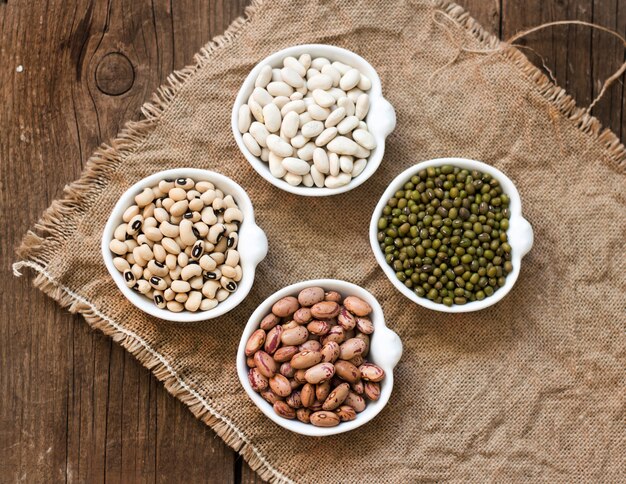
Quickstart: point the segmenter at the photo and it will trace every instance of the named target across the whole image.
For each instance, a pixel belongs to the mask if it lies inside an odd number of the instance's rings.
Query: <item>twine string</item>
[[[439,73],[455,63],[463,52],[467,53],[491,55],[500,52],[513,45],[513,43],[533,33],[550,27],[564,25],[580,25],[603,31],[610,34],[620,40],[626,50],[626,38],[614,30],[589,22],[578,20],[566,20],[549,22],[518,32],[508,39],[500,43],[499,47],[486,49],[476,49],[465,47],[462,40],[456,40],[448,25],[438,19],[437,13],[446,18],[457,26],[455,19],[445,12],[437,11],[433,14],[433,21],[442,28],[452,43],[456,45],[457,51],[452,59],[432,73],[428,80],[428,86],[431,87],[432,81]],[[618,70],[608,78],[604,82],[600,91],[590,104],[586,111],[590,112],[593,107],[597,104],[607,91],[610,86],[626,72],[626,62],[624,62]],[[533,49],[527,46],[515,45],[516,48],[525,48],[535,53],[541,59],[543,67],[548,73],[552,81],[556,84],[556,80],[553,74],[547,66],[544,58]]]

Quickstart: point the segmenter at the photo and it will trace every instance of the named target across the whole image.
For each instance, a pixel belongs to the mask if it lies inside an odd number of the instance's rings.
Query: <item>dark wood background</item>
[[[10,272],[16,244],[54,199],[61,195],[63,186],[79,176],[86,160],[97,146],[115,136],[126,120],[140,118],[140,107],[172,71],[191,63],[194,52],[243,12],[246,0],[0,0],[0,299],[0,482],[74,481],[251,482],[258,480],[248,466],[207,427],[196,420],[183,404],[169,395],[152,375],[110,339],[90,329],[80,316],[71,315],[31,285],[30,276],[15,279]],[[602,83],[626,58],[621,44],[602,32],[570,26],[535,33],[524,42],[542,55],[560,83],[574,95],[580,105],[589,105]],[[552,20],[576,19],[594,22],[626,34],[626,3],[622,0],[456,0],[487,28],[505,38],[520,30]],[[592,112],[624,140],[626,133],[623,76]]]

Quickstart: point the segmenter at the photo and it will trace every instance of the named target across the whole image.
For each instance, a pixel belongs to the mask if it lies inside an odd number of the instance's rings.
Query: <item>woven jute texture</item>
[[[233,447],[266,479],[315,483],[330,482],[500,481],[617,482],[626,479],[626,281],[625,152],[619,141],[532,66],[519,51],[499,43],[458,6],[421,0],[412,2],[282,1],[255,2],[235,25],[200,51],[194,65],[171,75],[168,83],[144,109],[145,119],[129,125],[112,144],[95,152],[81,179],[67,188],[65,199],[54,203],[23,241],[15,271],[27,265],[36,272],[36,285],[133,353],[177,397]],[[308,438],[292,434],[269,421],[251,402],[238,382],[234,360],[242,329],[253,309],[267,296],[291,282],[322,277],[345,279],[364,286],[380,299],[389,325],[403,340],[404,350],[391,400],[378,417],[360,429],[331,438]],[[102,229],[118,197],[137,180],[159,170],[187,166],[217,170],[239,182],[250,194],[260,226],[268,232],[269,256],[259,265],[255,286],[243,304],[222,318],[194,324],[173,324],[148,317],[122,298],[98,256]],[[535,229],[535,246],[523,261],[520,277],[512,292],[499,304],[477,313],[450,315],[425,310],[399,295],[377,265],[368,242],[368,222],[379,196],[396,174],[419,161],[442,156],[463,156],[491,163],[517,182],[524,213]],[[298,43],[329,43],[355,50],[379,71],[385,95],[397,110],[397,127],[388,139],[383,165],[365,185],[340,196],[315,199],[297,197],[274,188],[255,173],[237,149],[230,129],[230,113],[237,91],[248,72],[261,59],[279,49]],[[456,58],[460,44],[473,49],[502,49],[492,54],[464,53]]]

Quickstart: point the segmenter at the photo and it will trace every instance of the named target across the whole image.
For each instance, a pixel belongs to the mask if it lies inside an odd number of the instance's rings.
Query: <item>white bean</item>
[[[257,86],[254,90],[252,95],[255,101],[262,107],[272,102],[273,98],[267,91],[266,89]]]
[[[261,69],[255,81],[255,87],[265,88],[272,79],[272,68],[268,65],[264,65]]]
[[[331,128],[327,128],[316,138],[315,143],[318,146],[325,146],[333,139],[337,136],[338,132],[337,128],[333,127],[329,127]]]
[[[316,148],[316,145],[312,142],[307,142],[303,147],[298,150],[297,151],[298,158],[299,158],[308,162],[308,161],[312,161],[313,157],[313,153]]]
[[[327,59],[322,57],[318,57],[313,59],[312,58],[311,67],[321,71],[324,65],[330,65],[330,61]]]
[[[346,173],[341,173],[336,176],[327,176],[325,179],[325,186],[329,188],[338,188],[345,185],[349,183],[352,178],[350,174]]]
[[[302,176],[287,172],[283,178],[287,183],[293,186],[296,186],[302,183]]]
[[[324,107],[329,107],[335,104],[335,100],[332,95],[325,91],[320,89],[315,89],[312,94],[315,101],[319,106]]]
[[[355,114],[355,106],[354,102],[348,97],[344,97],[337,100],[337,106],[342,107],[345,109],[346,116],[351,116]]]
[[[346,114],[346,109],[342,107],[338,107],[332,111],[328,117],[325,122],[325,127],[328,128],[336,126],[341,120],[345,118]]]
[[[360,72],[356,69],[353,68],[349,70],[342,76],[339,84],[341,89],[345,91],[348,91],[356,87],[360,80],[360,76],[361,76]]]
[[[344,136],[336,137],[328,143],[327,148],[332,152],[336,153],[340,155],[355,155],[358,148],[357,143],[350,139]]]
[[[366,166],[367,162],[367,160],[363,158],[362,158],[355,160],[353,167],[352,173],[352,177],[356,177],[362,173]]]
[[[363,91],[367,91],[372,88],[370,87],[372,86],[371,81],[368,77],[362,74],[360,76],[359,84],[358,82],[357,87]]]
[[[247,132],[250,126],[251,122],[251,115],[250,108],[248,104],[244,104],[239,108],[238,115],[238,128],[241,134]]]
[[[324,65],[322,68],[322,74],[326,75],[331,78],[332,82],[332,86],[335,87],[339,86],[339,81],[340,83],[341,76],[340,72],[330,65]]]
[[[284,67],[281,71],[281,76],[284,82],[290,86],[297,89],[305,86],[305,82],[303,77],[307,72],[303,72],[301,76],[297,71],[289,67]]]
[[[302,184],[307,187],[312,187],[314,184],[314,182],[311,174],[309,172],[308,174],[304,175],[302,179]]]
[[[293,153],[293,147],[288,143],[278,136],[270,133],[266,140],[269,150],[282,158],[291,156]]]
[[[267,85],[266,90],[273,96],[284,96],[288,97],[294,92],[293,88],[286,83],[281,81],[277,82],[272,82]]]
[[[310,173],[311,176],[315,185],[316,186],[322,188],[324,185],[325,176],[321,173],[319,171],[316,167],[315,165],[311,166]]]
[[[330,114],[330,109],[321,107],[316,104],[310,104],[307,109],[307,111],[313,120],[323,121],[327,119]]]
[[[376,143],[375,139],[372,134],[365,130],[357,129],[352,132],[353,139],[360,145],[369,150],[372,150],[376,148]]]
[[[275,104],[271,103],[263,107],[263,113],[265,121],[265,126],[269,132],[274,133],[279,131],[281,126],[282,117],[279,108]]]
[[[306,72],[306,68],[295,58],[291,56],[287,56],[283,61],[283,65],[287,68],[294,70],[299,76],[304,77]]]
[[[259,122],[253,122],[250,127],[249,133],[254,137],[254,139],[260,147],[267,147],[266,139],[269,134],[269,132],[265,125]]]
[[[243,133],[243,140],[244,144],[251,154],[255,156],[261,156],[261,148],[257,142],[254,138],[250,133]]]
[[[309,122],[302,126],[301,131],[302,131],[302,135],[308,138],[312,138],[317,136],[324,130],[324,126],[322,122],[313,120]]]
[[[325,74],[316,74],[311,77],[307,82],[307,88],[311,91],[318,89],[326,90],[330,89],[333,85],[333,79],[329,76]]]
[[[335,176],[339,175],[340,171],[340,165],[339,156],[335,153],[330,153],[328,154],[329,162],[329,174],[333,176]]]
[[[337,126],[337,131],[338,129],[339,134],[346,134],[352,131],[357,128],[359,123],[359,119],[355,116],[348,116],[341,121]]]
[[[283,118],[281,126],[281,136],[285,136],[288,140],[296,136],[299,126],[299,115],[293,111],[289,111]]]
[[[284,116],[289,112],[292,111],[296,112],[298,114],[305,112],[306,108],[306,103],[302,100],[295,100],[289,102],[281,108],[281,115]]]
[[[305,161],[301,159],[293,157],[288,157],[283,159],[282,164],[285,169],[289,172],[296,175],[304,175],[310,172],[310,165]]]
[[[321,174],[329,174],[329,158],[325,149],[320,148],[316,148],[313,153],[313,159],[314,165],[317,171]]]
[[[356,102],[356,106],[355,113],[358,119],[363,120],[366,116],[369,110],[370,100],[368,94],[363,94],[358,97]]]
[[[283,158],[278,156],[270,151],[269,160],[269,168],[270,172],[274,177],[279,178],[283,178],[288,171],[283,167],[282,162]]]
[[[344,155],[344,156],[339,157],[340,169],[343,172],[347,173],[351,173],[353,169],[353,157]]]

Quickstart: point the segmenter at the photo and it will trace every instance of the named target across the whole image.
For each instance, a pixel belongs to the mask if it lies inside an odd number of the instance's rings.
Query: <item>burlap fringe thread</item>
[[[71,312],[82,314],[90,326],[103,332],[131,353],[163,383],[168,392],[185,403],[195,416],[211,427],[225,443],[240,453],[250,466],[262,479],[277,483],[293,482],[270,465],[241,431],[211,408],[209,404],[178,376],[163,357],[153,350],[137,336],[102,315],[90,303],[59,284],[47,272],[48,263],[67,238],[67,233],[58,229],[62,220],[72,228],[80,214],[94,202],[100,190],[104,189],[116,166],[141,147],[148,138],[184,82],[206,64],[213,52],[230,44],[250,21],[266,0],[253,0],[243,15],[235,20],[224,34],[213,39],[196,54],[194,64],[171,74],[166,82],[141,109],[146,119],[127,123],[124,129],[110,145],[102,145],[90,158],[80,179],[65,187],[63,199],[54,201],[35,226],[35,230],[27,233],[17,251],[20,261],[12,265],[16,276],[22,267],[30,267],[37,272],[33,284]],[[626,149],[609,129],[603,129],[600,122],[583,108],[577,107],[572,97],[552,82],[515,47],[509,46],[500,53],[512,62],[534,83],[541,95],[584,132],[596,138],[607,148],[608,158],[622,168],[626,165]],[[497,48],[500,44],[499,39],[485,30],[461,7],[446,0],[433,0],[434,4],[469,32],[486,48]]]

